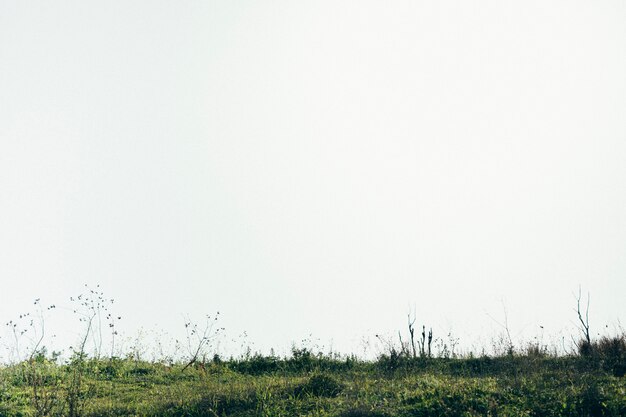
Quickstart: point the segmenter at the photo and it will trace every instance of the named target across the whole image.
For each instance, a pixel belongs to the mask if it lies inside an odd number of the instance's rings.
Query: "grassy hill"
[[[170,365],[127,359],[110,358],[98,360],[78,356],[68,363],[59,364],[42,354],[27,361],[0,369],[0,416],[234,416],[305,416],[368,417],[397,416],[407,417],[432,416],[626,416],[626,379],[623,375],[624,351],[612,358],[607,353],[586,356],[556,357],[541,355],[515,355],[454,359],[409,357],[392,351],[373,362],[350,357],[339,359],[316,355],[306,350],[297,350],[288,358],[258,356],[224,361],[217,357],[210,361]]]

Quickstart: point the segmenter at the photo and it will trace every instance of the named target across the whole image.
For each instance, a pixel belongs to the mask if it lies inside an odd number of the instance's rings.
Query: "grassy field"
[[[288,358],[254,356],[238,360],[197,362],[183,370],[184,364],[170,365],[127,359],[91,359],[76,356],[71,362],[59,364],[43,355],[0,369],[0,416],[225,416],[335,416],[339,417],[426,416],[626,416],[626,379],[623,375],[624,358],[622,352],[615,358],[592,356],[553,357],[544,355],[517,355],[455,359],[406,357],[392,352],[372,362],[349,357],[340,359],[315,355],[305,349],[296,351]]]
[[[213,354],[212,344],[223,329],[217,326],[217,316],[206,316],[204,324],[186,321],[186,353],[149,362],[142,359],[136,346],[122,358],[114,356],[119,316],[109,313],[113,302],[96,289],[72,299],[80,341],[67,351],[68,356],[46,351],[45,317],[56,309],[54,305],[43,308],[38,298],[34,303],[34,312],[21,314],[18,319],[9,321],[6,326],[14,340],[11,352],[15,355],[11,364],[0,365],[0,417],[183,416],[235,417],[252,416],[386,417],[469,416],[626,416],[626,334],[591,339],[587,318],[578,307],[582,336],[569,354],[563,355],[535,343],[522,348],[513,346],[511,338],[505,338],[494,356],[455,355],[453,347],[431,352],[432,331],[423,326],[416,340],[413,320],[408,322],[409,338],[398,335],[398,342],[386,341],[384,351],[374,360],[363,360],[356,357],[319,353],[305,347],[294,347],[287,357],[265,356],[248,352],[242,357],[225,360]],[[103,336],[106,330],[110,333],[108,342]],[[111,355],[100,354],[107,349]]]

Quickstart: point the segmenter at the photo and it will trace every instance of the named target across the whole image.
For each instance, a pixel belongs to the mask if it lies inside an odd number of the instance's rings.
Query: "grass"
[[[508,337],[502,343],[501,355],[457,358],[454,353],[454,344],[431,357],[431,332],[422,327],[421,339],[414,339],[414,321],[409,317],[409,339],[396,344],[387,341],[387,352],[374,361],[362,360],[356,357],[316,354],[306,348],[293,348],[289,357],[266,356],[248,353],[240,358],[225,360],[216,355],[208,362],[211,343],[220,329],[214,328],[218,316],[208,316],[202,325],[186,321],[188,352],[175,361],[171,356],[160,362],[143,362],[137,346],[123,358],[100,356],[104,330],[109,330],[112,353],[120,317],[109,313],[113,302],[99,290],[87,288],[84,293],[70,299],[74,303],[81,343],[69,349],[70,357],[62,360],[57,352],[48,353],[44,345],[45,316],[56,306],[44,307],[35,299],[35,313],[26,313],[5,324],[15,339],[15,353],[24,360],[10,365],[0,365],[0,417],[91,417],[118,416],[213,417],[290,416],[329,417],[427,417],[435,416],[566,417],[626,416],[626,334],[591,340],[586,321],[578,310],[584,337],[577,344],[578,353],[564,356],[550,355],[547,347],[534,344],[517,350]],[[21,343],[22,357],[18,345],[28,331],[30,345]],[[86,347],[89,339],[97,348],[91,354]]]
[[[617,376],[596,357],[509,356],[454,359],[432,358],[411,358],[403,356],[383,355],[374,363],[353,358],[339,359],[312,355],[305,351],[294,357],[286,358],[255,356],[246,359],[197,363],[182,372],[183,364],[170,366],[128,359],[85,360],[82,386],[76,392],[79,406],[73,415],[90,416],[227,416],[238,417],[249,416],[408,417],[431,416],[626,416],[626,377]],[[73,364],[57,364],[44,357],[35,362],[25,362],[0,369],[0,416],[32,416],[41,415],[70,415],[67,405],[70,376],[75,370]],[[34,402],[33,381],[39,381],[38,395],[48,398],[53,405],[42,414]]]

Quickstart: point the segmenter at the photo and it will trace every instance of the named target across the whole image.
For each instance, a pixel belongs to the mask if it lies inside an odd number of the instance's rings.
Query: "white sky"
[[[438,337],[452,329],[466,343],[489,339],[498,329],[491,316],[501,321],[504,300],[513,334],[536,335],[541,323],[549,334],[572,333],[577,286],[591,293],[592,331],[626,318],[626,4],[622,1],[299,1],[0,1],[0,319],[3,323],[29,307],[37,296],[61,306],[85,284],[100,283],[107,295],[116,298],[127,334],[142,326],[179,333],[184,312],[196,317],[219,310],[231,340],[245,330],[254,348],[288,350],[291,343],[309,336],[344,352],[360,351],[362,338],[405,328],[406,313],[414,305],[419,323],[432,324]]]

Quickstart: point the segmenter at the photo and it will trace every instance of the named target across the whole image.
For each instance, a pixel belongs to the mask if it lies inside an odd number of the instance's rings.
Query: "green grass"
[[[75,365],[58,365],[40,358],[38,362],[24,363],[0,369],[0,416],[37,416],[37,408],[34,402],[34,388],[52,403],[48,415],[69,415],[67,396],[73,388],[80,407],[75,414],[85,416],[314,416],[342,417],[501,416],[626,416],[626,376],[616,376],[596,358],[516,356],[455,359],[416,359],[385,355],[373,363],[350,358],[340,360],[306,354],[287,359],[257,356],[243,360],[217,361],[189,367],[183,373],[181,365],[170,366],[132,360],[86,360],[82,366],[83,377],[79,389],[70,387],[70,377],[76,373]]]

